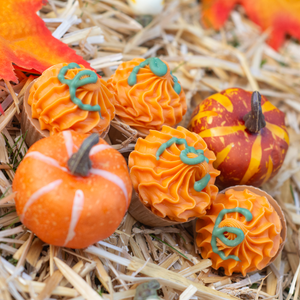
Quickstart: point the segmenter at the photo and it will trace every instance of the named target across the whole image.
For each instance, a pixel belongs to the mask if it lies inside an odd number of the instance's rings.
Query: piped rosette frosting
[[[250,272],[263,269],[276,256],[283,241],[281,236],[282,224],[279,216],[266,197],[259,195],[248,189],[241,190],[227,189],[224,194],[218,194],[207,214],[197,220],[196,231],[198,233],[196,239],[197,246],[201,248],[201,254],[203,258],[208,258],[212,260],[212,267],[215,269],[224,268],[225,274],[229,276],[234,272],[241,272],[244,276]]]
[[[121,121],[147,135],[150,129],[159,130],[165,125],[174,126],[180,122],[187,109],[186,101],[184,92],[175,76],[171,73],[168,65],[164,62],[157,58],[151,58],[146,60],[142,58],[138,58],[125,62],[120,65],[113,76],[108,81],[108,87],[111,91],[116,93],[116,97],[114,102],[116,114]]]
[[[115,97],[114,93],[108,90],[106,82],[97,76],[95,72],[86,68],[82,65],[61,63],[53,66],[46,70],[36,81],[31,88],[28,100],[28,104],[31,106],[32,114],[32,118],[39,120],[41,130],[49,130],[50,135],[69,129],[82,133],[92,132],[96,132],[100,134],[106,130],[114,116],[115,112],[113,104]]]
[[[213,152],[208,149],[206,144],[200,136],[182,127],[175,129],[167,126],[163,126],[161,131],[150,130],[150,134],[145,139],[139,138],[134,150],[130,155],[129,160],[130,174],[134,188],[143,204],[150,209],[153,213],[162,218],[168,217],[171,221],[185,222],[192,218],[199,217],[205,214],[218,192],[218,188],[214,185],[215,179],[220,173],[212,165],[216,158]]]

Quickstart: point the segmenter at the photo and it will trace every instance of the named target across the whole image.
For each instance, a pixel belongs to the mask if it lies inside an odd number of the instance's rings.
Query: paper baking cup
[[[163,218],[162,218],[153,213],[152,211],[143,204],[138,195],[135,191],[133,191],[132,196],[131,203],[128,210],[131,216],[138,221],[143,224],[152,227],[162,227],[180,224],[189,222],[195,219],[196,218],[190,218],[188,221],[184,222],[173,221],[168,218],[169,217]]]

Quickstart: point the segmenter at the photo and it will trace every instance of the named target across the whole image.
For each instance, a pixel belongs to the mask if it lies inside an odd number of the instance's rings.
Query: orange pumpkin
[[[121,154],[110,146],[96,134],[90,135],[77,133],[73,131],[65,131],[50,137],[40,140],[31,147],[18,168],[13,183],[13,190],[17,192],[15,200],[17,212],[21,221],[41,239],[50,244],[75,248],[84,248],[111,235],[117,228],[121,222],[130,203],[132,187],[126,162]]]
[[[208,148],[214,152],[216,156],[214,167],[221,171],[221,175],[217,179],[216,184],[222,188],[240,184],[256,186],[260,186],[274,176],[279,170],[284,160],[289,144],[289,139],[285,124],[283,113],[257,92],[252,93],[238,88],[225,90],[211,96],[205,100],[195,109],[189,128],[192,131],[197,133],[204,139],[207,144]]]

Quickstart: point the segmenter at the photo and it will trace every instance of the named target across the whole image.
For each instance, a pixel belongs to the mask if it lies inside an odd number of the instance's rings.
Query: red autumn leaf
[[[300,40],[300,0],[221,0],[202,0],[202,20],[207,27],[212,27],[216,29],[220,29],[228,17],[231,11],[238,4],[242,5],[245,9],[246,13],[251,20],[257,24],[264,30],[271,27],[272,31],[269,41],[269,43],[274,49],[278,49],[284,41],[287,34],[288,34]]]
[[[17,78],[14,72],[13,63],[19,67],[30,70],[32,69],[41,72],[53,65],[63,62],[75,62],[83,65],[89,68],[89,65],[83,58],[79,56],[70,48],[65,44],[54,38],[41,18],[35,13],[41,8],[45,1],[41,0],[2,0],[0,3],[0,54],[1,58],[0,63],[0,79],[10,80],[16,82]]]

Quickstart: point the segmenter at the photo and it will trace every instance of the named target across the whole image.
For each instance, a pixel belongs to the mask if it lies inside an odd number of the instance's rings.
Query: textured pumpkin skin
[[[15,199],[17,212],[23,224],[31,230],[43,241],[53,245],[75,248],[83,248],[110,236],[117,228],[121,222],[130,203],[132,186],[125,160],[119,152],[109,146],[104,140],[100,139],[99,143],[93,147],[90,155],[93,169],[109,172],[112,176],[116,176],[123,182],[127,196],[118,185],[102,176],[90,173],[88,177],[75,176],[55,166],[37,158],[36,153],[38,152],[57,161],[60,167],[67,168],[67,162],[71,151],[76,152],[84,140],[89,135],[68,131],[40,140],[32,146],[18,168],[13,183],[13,189],[17,194]],[[33,194],[50,183],[61,180],[60,184],[37,198],[28,206],[29,201]],[[78,190],[82,190],[84,197],[82,209],[75,202],[75,195]],[[94,154],[92,152],[100,144],[100,151]],[[71,147],[67,148],[68,139],[72,141]],[[24,208],[27,203],[27,208],[24,214]],[[75,225],[72,230],[72,219]],[[73,230],[75,235],[71,240]]]
[[[221,175],[217,178],[216,184],[221,188],[242,184],[257,186],[261,185],[277,174],[284,160],[289,144],[289,139],[284,120],[284,114],[267,100],[264,96],[261,96],[262,111],[265,117],[266,127],[256,134],[250,133],[246,127],[243,118],[251,109],[251,97],[252,93],[238,88],[225,90],[206,99],[197,107],[193,113],[189,128],[189,130],[197,133],[204,139],[208,146],[216,155],[216,160],[213,166],[221,171]]]

